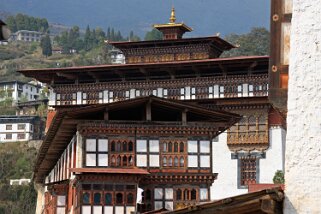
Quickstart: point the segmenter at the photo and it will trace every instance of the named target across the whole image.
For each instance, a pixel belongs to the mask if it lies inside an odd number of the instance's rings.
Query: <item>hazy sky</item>
[[[183,22],[192,27],[195,31],[189,36],[201,36],[212,35],[218,32],[224,35],[234,32],[239,33],[248,32],[252,27],[261,26],[269,28],[270,1],[266,0],[0,0],[0,11],[15,13],[19,12],[34,16],[47,18],[50,22],[61,23],[69,26],[78,25],[84,29],[88,24],[92,27],[101,27],[105,30],[109,26],[119,29],[124,33],[133,30],[141,35],[146,31],[150,30],[150,26],[155,23],[161,23],[168,22],[171,6],[174,5],[176,9],[177,22]]]

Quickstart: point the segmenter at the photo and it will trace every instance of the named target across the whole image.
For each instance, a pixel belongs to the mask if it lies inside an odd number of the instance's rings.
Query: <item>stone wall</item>
[[[321,205],[321,21],[321,4],[320,0],[293,0],[293,11],[291,39],[290,65],[289,76],[288,105],[287,126],[285,178],[286,182],[286,197],[284,209],[285,213],[320,213]]]

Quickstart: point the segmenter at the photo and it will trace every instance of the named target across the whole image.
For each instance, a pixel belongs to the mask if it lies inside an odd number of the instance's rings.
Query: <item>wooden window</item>
[[[174,166],[177,167],[179,166],[178,159],[178,157],[175,157],[174,160]]]
[[[213,85],[215,86],[210,86],[208,90],[209,92],[209,98],[224,98],[224,86],[222,85]]]
[[[178,139],[177,140],[169,141],[163,141],[162,143],[162,147],[163,149],[161,154],[162,156],[162,166],[165,167],[174,167],[176,168],[181,167],[185,167],[185,158],[187,154],[185,149],[185,145],[183,141]]]
[[[136,189],[136,185],[130,184],[103,184],[99,183],[97,184],[82,184],[81,197],[82,195],[81,204],[82,213],[92,213],[96,214],[109,213],[113,213],[114,209],[120,211],[118,210],[122,209],[124,214],[125,207],[128,212],[135,211],[135,207],[134,205],[135,201]]]
[[[210,155],[211,145],[210,141],[203,140],[199,141],[195,140],[189,140],[187,144],[188,148],[187,147],[188,153],[188,167],[191,168],[199,168],[197,167],[206,168],[210,168],[211,166],[210,159]]]
[[[72,93],[72,103],[73,105],[77,104],[77,93]]]
[[[123,204],[123,194],[121,193],[117,193],[116,196],[116,204]]]
[[[243,86],[242,85],[238,85],[237,89],[237,93],[238,97],[242,97],[243,95]]]
[[[180,167],[184,167],[185,163],[184,165],[184,157],[181,157],[180,160]]]
[[[61,104],[61,94],[58,94],[57,92],[56,97],[56,104],[59,105]]]
[[[101,167],[108,166],[108,140],[106,139],[86,139],[85,144],[85,165],[88,167],[94,167],[98,166]]]
[[[65,214],[66,204],[66,196],[58,195],[57,198],[57,212],[55,213],[60,214]]]
[[[208,200],[208,189],[206,188],[200,188],[200,199],[201,201]]]
[[[129,204],[133,205],[134,203],[134,195],[132,193],[128,193],[127,196],[127,202],[126,200],[127,204]]]
[[[90,204],[91,203],[90,198],[90,193],[88,192],[83,192],[82,197],[82,204]]]
[[[176,141],[174,144],[174,152],[178,152],[178,143]]]
[[[196,196],[197,194],[195,189],[192,189],[191,192],[191,200],[196,200]]]
[[[101,200],[102,196],[101,198],[101,193],[96,193],[98,192],[94,193],[93,198],[93,204],[96,205],[100,205],[101,204]]]
[[[185,87],[180,89],[180,98],[181,100],[185,100],[196,99],[196,88],[194,87],[187,86]]]
[[[133,159],[134,155],[133,150],[133,141],[126,139],[112,139],[110,143],[111,144],[109,157],[110,155],[110,160],[111,166],[116,167],[128,167],[133,166]]]
[[[156,88],[158,89],[153,89],[152,91],[152,95],[159,97],[167,98],[168,96],[168,89],[160,88]]]
[[[105,205],[112,205],[112,193],[105,193],[104,202]]]
[[[181,153],[184,152],[184,143],[182,141],[180,144],[180,151]]]
[[[182,201],[182,190],[181,189],[177,189],[176,192],[176,200],[180,201],[181,199]]]
[[[255,184],[256,182],[256,178],[257,170],[256,166],[257,162],[257,158],[255,157],[242,157],[240,161],[241,161],[241,186],[245,186],[249,184]]]

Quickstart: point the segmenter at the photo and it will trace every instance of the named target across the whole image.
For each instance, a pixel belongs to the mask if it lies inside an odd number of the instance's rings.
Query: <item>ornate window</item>
[[[181,100],[185,100],[196,99],[196,88],[194,87],[187,86],[185,87],[180,89],[180,98]]]
[[[134,158],[133,147],[133,141],[129,139],[112,139],[110,143],[111,144],[110,149],[110,162],[112,167],[130,167],[134,165],[133,162]]]
[[[257,167],[257,158],[255,157],[241,157],[240,161],[241,169],[240,167],[241,173],[240,171],[241,176],[241,180],[240,182],[241,186],[246,186],[249,184],[254,184],[256,183]]]
[[[125,184],[82,184],[81,187],[82,187],[81,192],[81,201],[80,199],[82,213],[91,214],[114,213],[114,209],[116,213],[125,213],[125,211],[129,213],[136,210],[134,205],[136,198],[135,199],[136,191],[136,186],[131,184],[123,185]]]
[[[184,144],[183,140],[177,139],[178,140],[172,139],[174,140],[164,140],[162,143],[162,149],[163,147],[162,154],[162,166],[165,167],[173,167],[178,168],[185,167],[185,159],[187,152],[186,154],[185,147],[185,142]]]
[[[160,88],[156,88],[158,89],[153,89],[152,91],[152,95],[159,97],[167,98],[168,96],[168,89]]]
[[[215,86],[210,86],[209,89],[209,98],[224,98],[224,86],[222,85],[213,85]]]

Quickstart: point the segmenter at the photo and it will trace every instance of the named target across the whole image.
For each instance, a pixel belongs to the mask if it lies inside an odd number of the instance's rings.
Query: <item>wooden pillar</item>
[[[147,121],[151,121],[152,120],[151,115],[151,100],[149,100],[146,105],[146,119]]]
[[[106,108],[104,114],[104,120],[107,120],[108,122],[109,118],[109,112],[108,108]]]
[[[182,125],[186,125],[187,123],[187,109],[184,109],[182,112]]]

